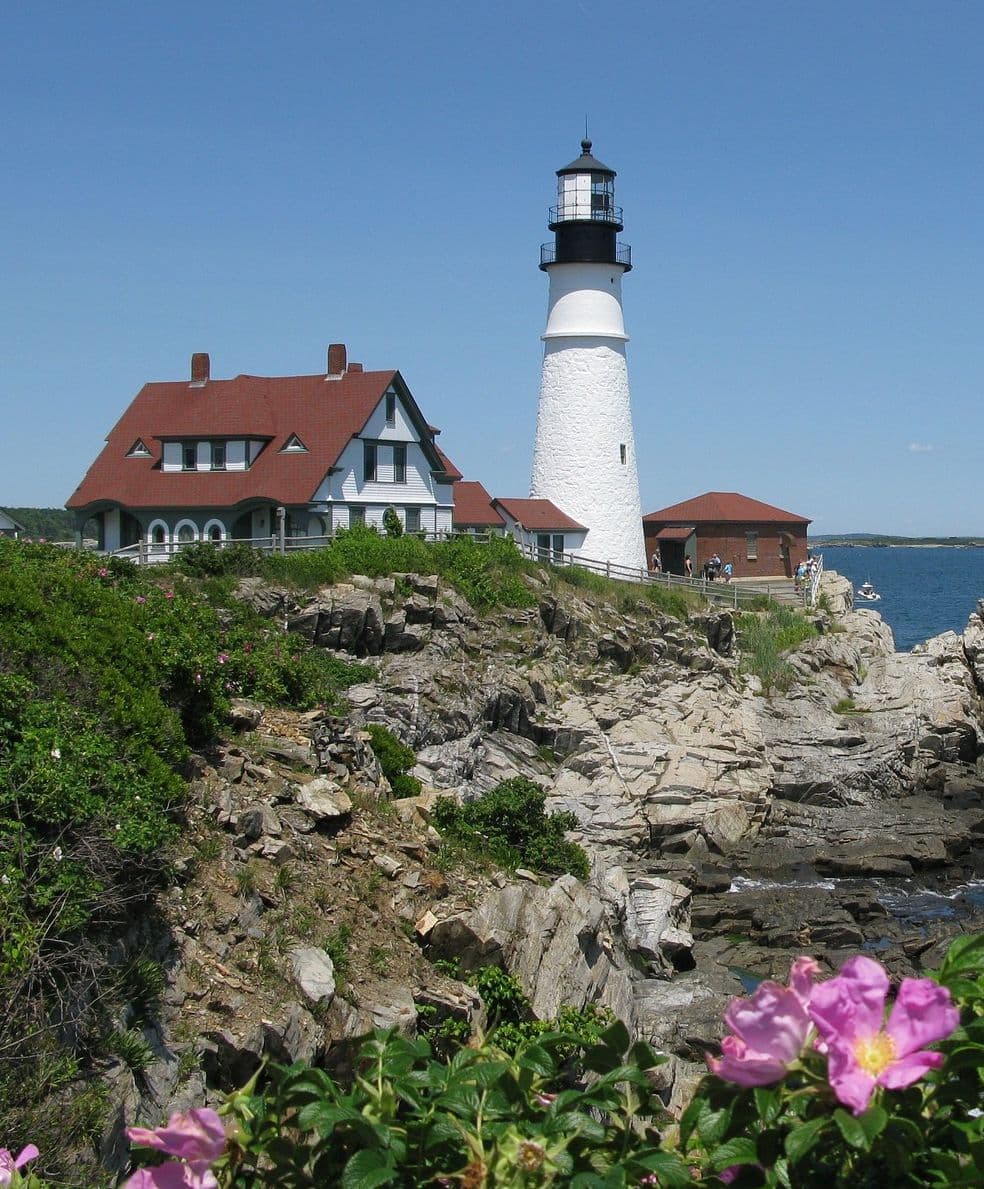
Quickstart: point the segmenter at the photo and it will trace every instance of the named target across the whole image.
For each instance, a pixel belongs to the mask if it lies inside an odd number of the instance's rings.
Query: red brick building
[[[798,562],[807,558],[807,533],[810,520],[738,493],[728,492],[710,492],[648,514],[643,519],[648,564],[652,569],[654,554],[658,551],[663,570],[679,574],[685,573],[685,558],[690,557],[694,575],[699,576],[705,563],[716,553],[723,564],[731,562],[735,577],[792,577]]]

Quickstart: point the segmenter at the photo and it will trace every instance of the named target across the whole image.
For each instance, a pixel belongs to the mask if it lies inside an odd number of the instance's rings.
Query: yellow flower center
[[[854,1055],[860,1067],[867,1073],[874,1077],[878,1077],[895,1059],[896,1055],[895,1046],[891,1037],[884,1032],[879,1032],[868,1037],[858,1039],[854,1046]]]

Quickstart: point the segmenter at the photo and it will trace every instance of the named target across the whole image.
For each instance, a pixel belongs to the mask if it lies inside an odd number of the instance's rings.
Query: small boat
[[[881,600],[881,596],[869,581],[864,582],[855,592],[855,600],[870,602]]]

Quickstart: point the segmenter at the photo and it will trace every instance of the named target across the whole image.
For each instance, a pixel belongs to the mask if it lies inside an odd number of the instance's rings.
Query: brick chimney
[[[344,344],[337,343],[329,345],[327,357],[327,372],[326,379],[333,380],[341,379],[347,372],[347,352]]]
[[[205,384],[210,378],[210,358],[208,353],[204,352],[195,352],[191,358],[191,382],[194,384]]]

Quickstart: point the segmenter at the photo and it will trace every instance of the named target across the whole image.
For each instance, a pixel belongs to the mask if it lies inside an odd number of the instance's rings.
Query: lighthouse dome
[[[582,152],[580,156],[568,165],[556,171],[558,177],[563,175],[589,172],[594,173],[603,173],[612,177],[616,177],[616,172],[599,161],[591,154],[592,142],[585,138],[581,143]]]

